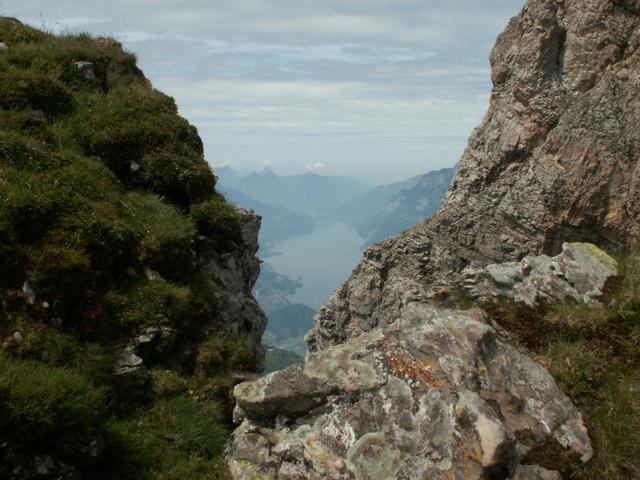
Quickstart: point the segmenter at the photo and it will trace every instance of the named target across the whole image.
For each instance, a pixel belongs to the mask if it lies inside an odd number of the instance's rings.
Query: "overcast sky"
[[[208,160],[215,166],[225,164],[242,169],[261,169],[267,165],[282,175],[310,171],[326,174],[350,175],[385,183],[456,163],[469,136],[486,111],[490,89],[489,54],[496,37],[523,5],[523,0],[41,0],[0,0],[0,14],[14,16],[32,25],[53,30],[86,31],[114,36],[139,57],[140,65],[157,88],[176,98],[181,113],[197,126],[204,141]]]

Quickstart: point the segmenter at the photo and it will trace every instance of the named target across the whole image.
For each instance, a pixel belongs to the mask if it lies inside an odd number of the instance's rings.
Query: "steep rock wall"
[[[491,57],[494,86],[489,109],[481,125],[473,133],[441,210],[407,233],[369,248],[351,277],[331,296],[319,312],[316,328],[307,337],[311,351],[343,341],[350,336],[393,321],[407,304],[414,301],[428,301],[457,279],[457,274],[468,265],[518,260],[527,254],[557,254],[564,241],[590,241],[610,249],[634,243],[640,238],[640,171],[638,164],[640,113],[640,40],[637,2],[588,0],[570,1],[530,0],[499,37]]]

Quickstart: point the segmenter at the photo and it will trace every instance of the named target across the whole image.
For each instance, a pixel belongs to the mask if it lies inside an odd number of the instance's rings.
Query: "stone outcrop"
[[[409,302],[395,322],[349,338],[344,342],[308,355],[304,365],[295,365],[256,381],[239,384],[234,391],[237,403],[234,419],[239,425],[227,450],[233,479],[267,478],[296,480],[309,479],[471,479],[498,478],[556,480],[560,473],[543,467],[559,468],[558,457],[569,462],[586,462],[592,457],[592,447],[580,413],[543,368],[524,353],[500,341],[487,314],[477,308],[465,311],[448,309],[423,302]],[[478,297],[487,300],[500,296],[528,304],[572,298],[585,303],[596,302],[608,281],[618,275],[617,262],[590,243],[564,244],[563,253],[555,257],[539,256],[464,272],[465,286]],[[549,462],[542,466],[528,463],[532,459]]]
[[[598,300],[604,293],[609,282],[618,275],[617,262],[607,254],[591,244],[583,243],[563,244],[563,252],[555,257],[543,256],[528,256],[519,262],[511,262],[500,264],[491,264],[481,268],[468,268],[462,271],[463,282],[462,286],[472,297],[483,302],[499,297],[506,297],[533,307],[546,302],[569,299],[588,304],[599,304]]]
[[[516,474],[516,468],[543,449],[548,456],[586,462],[592,455],[591,445],[580,414],[546,371],[524,354],[500,341],[481,310],[464,311],[446,310],[421,303],[410,303],[393,324],[366,333],[308,356],[304,366],[293,366],[253,382],[241,384],[235,390],[237,405],[235,419],[242,422],[233,437],[229,450],[232,477],[238,479],[266,478],[295,480],[312,479],[463,479],[508,478],[513,473],[519,479],[538,478],[526,469]]]
[[[264,350],[260,342],[267,323],[266,316],[253,296],[252,291],[260,272],[260,261],[257,256],[258,246],[258,236],[261,224],[261,217],[255,211],[243,208],[237,208],[241,223],[243,247],[221,253],[214,240],[203,236],[199,237],[198,256],[198,267],[213,284],[213,292],[217,303],[218,317],[228,333],[246,336],[247,340],[260,359],[264,356]]]

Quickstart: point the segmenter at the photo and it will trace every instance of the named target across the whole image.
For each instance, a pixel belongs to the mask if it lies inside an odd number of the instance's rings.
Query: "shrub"
[[[127,216],[126,221],[132,228],[138,240],[138,258],[140,262],[156,269],[162,274],[170,278],[182,277],[193,269],[192,241],[195,234],[195,229],[191,220],[176,209],[155,196],[130,193],[123,197],[121,202]]]
[[[145,189],[166,197],[184,209],[192,203],[202,201],[214,195],[215,177],[204,159],[202,143],[195,128],[178,116],[174,100],[150,88],[130,87],[117,89],[105,96],[93,97],[81,108],[84,115],[77,115],[75,122],[75,133],[85,154],[99,157],[128,185]]]
[[[16,19],[4,17],[0,17],[0,41],[10,45],[27,42],[31,43],[43,41],[47,36],[47,34],[28,26],[24,25]]]
[[[14,344],[10,349],[14,357],[25,360],[34,360],[50,365],[82,372],[97,385],[109,385],[111,378],[111,372],[113,364],[113,354],[111,350],[95,343],[91,343],[81,340],[75,333],[61,331],[23,316],[0,330],[0,335],[7,337],[14,332],[20,332],[22,339],[19,344]]]
[[[156,325],[160,318],[166,317],[178,324],[188,312],[186,308],[189,303],[190,291],[184,287],[179,287],[169,282],[162,280],[149,280],[145,278],[113,290],[107,293],[104,298],[104,308],[103,321],[107,326],[105,334],[111,329],[111,334],[135,333],[144,327]]]

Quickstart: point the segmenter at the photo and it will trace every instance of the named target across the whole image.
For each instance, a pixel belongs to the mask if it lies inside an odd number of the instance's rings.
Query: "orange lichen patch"
[[[404,351],[398,344],[386,343],[383,350],[385,363],[390,372],[394,375],[400,378],[411,379],[417,382],[429,384],[432,388],[439,388],[438,384],[435,380],[431,371],[433,364],[429,361],[418,363],[411,355]]]

